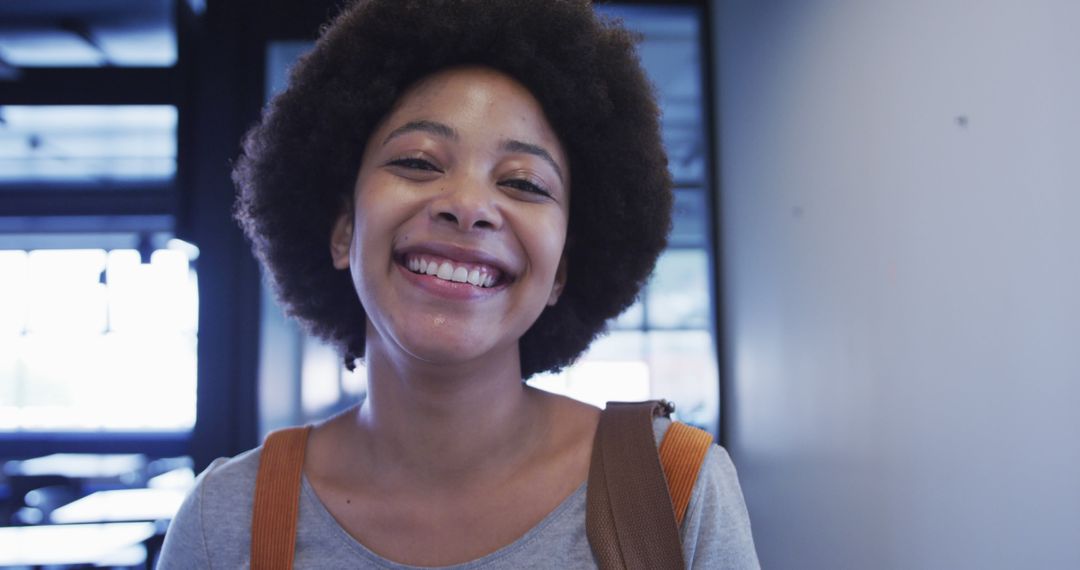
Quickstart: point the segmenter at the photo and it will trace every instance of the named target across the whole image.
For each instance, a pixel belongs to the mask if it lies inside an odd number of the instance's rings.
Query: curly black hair
[[[325,28],[314,48],[291,69],[289,87],[268,104],[259,123],[248,132],[232,174],[239,191],[234,214],[265,267],[285,312],[297,318],[311,333],[339,347],[349,368],[364,352],[365,315],[348,272],[332,268],[329,241],[334,220],[349,207],[366,140],[399,98],[413,83],[443,68],[462,65],[482,65],[501,71],[524,85],[538,100],[569,158],[572,188],[566,252],[568,281],[558,303],[546,308],[520,341],[522,379],[544,371],[556,371],[572,363],[604,328],[606,322],[633,303],[665,245],[671,222],[671,181],[660,136],[658,106],[635,52],[635,36],[618,23],[597,15],[587,0],[361,0],[349,6]]]

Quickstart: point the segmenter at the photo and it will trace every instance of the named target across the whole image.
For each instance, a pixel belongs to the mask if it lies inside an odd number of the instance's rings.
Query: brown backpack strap
[[[675,514],[656,447],[651,421],[655,414],[669,412],[668,404],[659,402],[627,403],[609,402],[601,417],[594,443],[587,488],[586,532],[599,567],[603,569],[680,569],[685,567]]]
[[[268,435],[263,444],[256,482],[251,534],[251,569],[256,570],[290,570],[293,563],[302,473],[307,440],[311,425],[278,430]]]
[[[601,569],[684,568],[679,530],[686,513],[697,477],[712,442],[712,437],[708,432],[672,421],[657,452],[652,427],[653,416],[669,415],[674,406],[662,400],[638,403],[609,403],[601,418],[594,445],[587,492],[587,536]]]

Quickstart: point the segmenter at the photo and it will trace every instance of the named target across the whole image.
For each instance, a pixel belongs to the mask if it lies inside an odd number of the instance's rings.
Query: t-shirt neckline
[[[352,550],[381,567],[392,570],[429,570],[436,568],[447,570],[468,570],[480,568],[523,548],[542,534],[546,528],[563,517],[579,501],[585,501],[583,496],[586,492],[587,482],[583,483],[540,521],[520,537],[498,549],[479,558],[452,566],[430,567],[415,566],[398,563],[378,555],[346,531],[328,510],[310,484],[307,477],[303,474],[301,482],[303,494],[314,506],[316,517]]]

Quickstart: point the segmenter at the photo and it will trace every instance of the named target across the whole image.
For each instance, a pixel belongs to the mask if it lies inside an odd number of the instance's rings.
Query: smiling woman
[[[404,92],[427,75],[455,66],[482,64],[514,78],[535,97],[562,146],[576,187],[590,189],[570,196],[570,216],[566,257],[568,275],[591,274],[591,279],[568,280],[565,300],[544,313],[522,340],[522,378],[565,367],[586,349],[608,321],[632,304],[666,242],[671,216],[671,184],[660,134],[657,106],[635,53],[631,33],[600,21],[587,2],[539,3],[524,1],[495,3],[413,2],[395,3],[361,2],[341,15],[310,52],[294,67],[288,88],[271,102],[261,124],[248,138],[234,174],[241,191],[236,211],[261,260],[266,264],[282,305],[318,336],[339,347],[348,365],[364,354],[364,312],[348,279],[313,253],[326,251],[325,237],[354,188],[362,154],[374,129],[383,122]]]
[[[586,533],[586,493],[601,412],[592,406],[531,388],[522,381],[541,371],[555,371],[576,360],[607,323],[633,302],[664,246],[670,223],[671,192],[653,95],[636,60],[631,37],[622,27],[597,17],[587,1],[372,1],[355,3],[331,25],[247,138],[234,177],[240,190],[236,213],[286,308],[315,334],[338,346],[348,366],[363,357],[368,373],[368,395],[362,404],[314,426],[286,433],[300,452],[279,465],[278,442],[211,465],[177,517],[166,541],[160,567],[242,567],[265,559],[251,529],[268,523],[260,497],[274,472],[295,468],[295,531],[280,555],[299,567],[591,568],[599,564]],[[737,478],[724,450],[712,445],[704,459],[678,533],[685,566],[754,568],[756,558]],[[658,418],[652,425],[658,442],[673,424]]]

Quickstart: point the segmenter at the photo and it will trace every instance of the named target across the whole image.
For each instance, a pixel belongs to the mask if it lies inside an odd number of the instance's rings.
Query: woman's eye
[[[552,197],[551,193],[544,188],[526,179],[512,179],[501,182],[502,185],[522,191],[550,198]]]
[[[401,158],[390,161],[387,165],[400,167],[408,169],[441,172],[433,163],[421,158]]]

